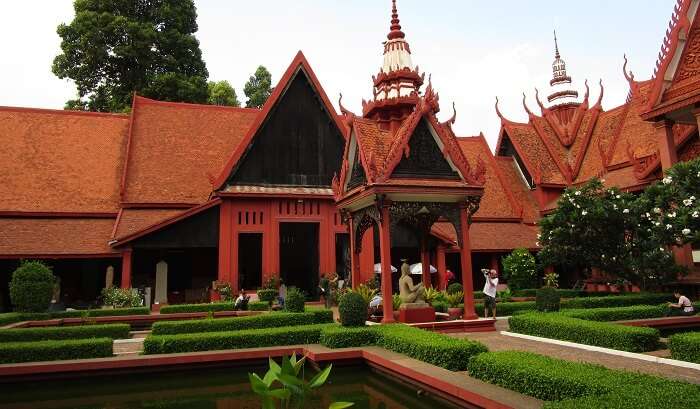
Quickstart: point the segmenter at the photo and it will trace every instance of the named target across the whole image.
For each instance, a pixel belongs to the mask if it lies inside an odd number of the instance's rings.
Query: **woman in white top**
[[[678,299],[678,303],[669,303],[669,308],[675,308],[679,309],[679,313],[686,316],[695,315],[694,307],[691,302],[686,296],[681,294],[678,290],[674,292],[674,297]]]

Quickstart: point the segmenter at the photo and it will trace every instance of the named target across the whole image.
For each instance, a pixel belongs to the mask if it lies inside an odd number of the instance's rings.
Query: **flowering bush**
[[[519,289],[532,288],[536,287],[538,280],[536,262],[534,256],[525,248],[514,249],[511,254],[503,258],[503,270],[504,278],[507,279],[509,288],[514,290]]]
[[[104,305],[111,306],[115,308],[136,307],[141,306],[142,302],[141,298],[137,291],[130,288],[120,288],[113,287],[109,288],[102,289],[102,297]]]

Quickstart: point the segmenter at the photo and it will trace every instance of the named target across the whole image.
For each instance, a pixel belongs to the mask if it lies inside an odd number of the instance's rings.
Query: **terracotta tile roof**
[[[497,157],[496,160],[503,176],[503,181],[512,194],[515,200],[523,209],[522,216],[524,222],[532,223],[539,220],[539,211],[537,203],[532,193],[518,170],[515,160],[511,157]]]
[[[224,166],[229,155],[236,148],[258,114],[260,110],[177,103],[159,102],[136,96],[134,106],[132,132],[126,171],[126,182],[123,201],[129,203],[204,203],[212,191],[212,183]]]
[[[153,225],[175,216],[185,211],[182,209],[123,209],[116,223],[113,236],[114,239],[119,239],[142,230]]]
[[[615,133],[626,114],[626,104],[608,111],[603,112],[599,115],[592,133],[588,148],[585,152],[580,169],[574,183],[576,184],[585,182],[592,178],[604,173],[604,161],[603,154],[608,152],[611,148]]]
[[[512,218],[520,216],[520,208],[516,209],[513,197],[506,184],[500,169],[497,165],[489,148],[485,141],[482,137],[464,137],[458,138],[459,144],[465,156],[470,163],[476,163],[480,157],[486,167],[484,192],[479,209],[474,217],[499,217]]]
[[[510,251],[515,248],[524,247],[532,250],[539,249],[536,245],[537,239],[538,227],[519,223],[473,222],[470,228],[470,239],[472,251]],[[433,225],[432,231],[444,237],[449,238],[452,242],[456,243],[456,232],[452,224],[444,222],[440,222]]]
[[[633,98],[629,103],[629,112],[625,118],[614,145],[614,151],[608,153],[610,160],[608,165],[613,166],[629,161],[627,150],[628,145],[636,158],[650,155],[657,151],[657,147],[656,138],[653,123],[645,121],[639,116],[643,110],[642,101],[638,98]]]
[[[538,173],[541,178],[540,183],[565,184],[566,182],[564,178],[535,129],[530,124],[508,123],[504,125],[505,130],[518,151],[522,156],[524,162],[533,178],[537,179]]]
[[[0,137],[2,141],[0,152],[0,211],[61,212],[117,212],[119,205],[119,184],[130,117],[125,115],[103,114],[35,109],[0,107]]]
[[[0,254],[7,255],[83,255],[112,253],[114,252],[108,245],[115,220],[107,218],[97,219],[71,218],[0,218]]]
[[[355,117],[352,124],[353,129],[358,140],[358,144],[360,148],[360,153],[364,159],[364,163],[375,168],[375,172],[380,172],[384,170],[385,164],[393,138],[390,131],[380,129],[378,122],[368,119]],[[369,177],[373,172],[367,172]]]

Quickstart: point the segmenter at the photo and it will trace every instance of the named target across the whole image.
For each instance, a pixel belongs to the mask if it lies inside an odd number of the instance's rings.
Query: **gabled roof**
[[[121,210],[114,225],[114,229],[111,236],[112,239],[119,240],[127,236],[142,230],[183,213],[185,209],[136,209],[128,208]]]
[[[512,157],[495,157],[496,162],[500,169],[501,179],[509,192],[510,192],[515,201],[522,210],[522,220],[526,223],[535,223],[540,219],[538,204],[528,186],[525,182],[516,162]]]
[[[0,256],[5,257],[11,256],[20,258],[25,256],[29,257],[46,256],[73,256],[104,255],[115,252],[107,245],[114,223],[114,219],[106,218],[23,218],[0,218]]]
[[[233,151],[228,160],[216,178],[212,180],[213,190],[218,190],[223,187],[237,163],[241,160],[256,135],[262,127],[274,107],[284,94],[289,85],[296,75],[302,73],[306,75],[321,100],[324,107],[342,134],[347,138],[347,130],[341,121],[310,65],[302,52],[300,50],[294,58],[270,96],[259,113],[255,118],[240,142]]]
[[[520,223],[506,222],[508,223],[492,222],[484,222],[474,221],[470,228],[470,238],[471,250],[477,252],[509,252],[513,249],[518,248],[526,248],[530,250],[538,250],[537,241],[537,237],[539,230],[537,226],[533,226]],[[454,227],[451,223],[443,222],[439,222],[434,224],[431,229],[431,233],[436,236],[451,243],[456,243],[457,236]]]
[[[227,157],[240,143],[260,111],[256,109],[251,109],[155,101],[135,95],[132,113],[132,122],[127,161],[123,179],[122,203],[183,204],[194,205],[205,202],[212,192],[211,184],[224,166]]]
[[[0,137],[2,144],[0,151],[0,211],[35,212],[116,213],[119,207],[119,184],[129,123],[128,115],[22,108],[0,107]]]

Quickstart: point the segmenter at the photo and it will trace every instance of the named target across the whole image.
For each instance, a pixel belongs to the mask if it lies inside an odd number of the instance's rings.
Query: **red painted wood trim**
[[[0,217],[15,218],[86,218],[91,219],[114,218],[118,217],[118,212],[42,212],[20,211],[0,211]]]
[[[128,172],[130,153],[131,155],[131,150],[133,130],[133,125],[135,121],[136,110],[137,106],[137,101],[138,97],[136,91],[133,94],[131,111],[129,115],[129,126],[127,136],[127,142],[125,147],[124,158],[124,168],[121,176],[120,183],[119,197],[123,200],[126,190],[127,176]]]
[[[113,253],[82,254],[41,254],[31,253],[9,254],[0,254],[0,259],[28,259],[26,258],[35,259],[85,259],[116,258],[120,258],[122,257],[121,253],[115,252]]]
[[[226,197],[247,198],[264,198],[262,199],[277,198],[310,199],[316,199],[332,201],[334,200],[333,194],[323,194],[299,193],[300,194],[293,193],[266,193],[262,192],[256,193],[232,192],[217,192],[216,196],[224,198]]]
[[[201,205],[203,203],[149,203],[127,202],[121,202],[121,207],[125,209],[187,209]]]
[[[465,320],[476,319],[477,317],[474,308],[473,290],[472,267],[471,252],[470,235],[469,231],[470,225],[468,221],[467,210],[466,206],[462,205],[460,209],[460,217],[462,241],[462,247],[460,253],[460,259],[463,289],[464,289],[464,314],[463,316]]]
[[[131,288],[132,263],[133,250],[127,247],[122,253],[122,260],[121,283],[121,288]]]

